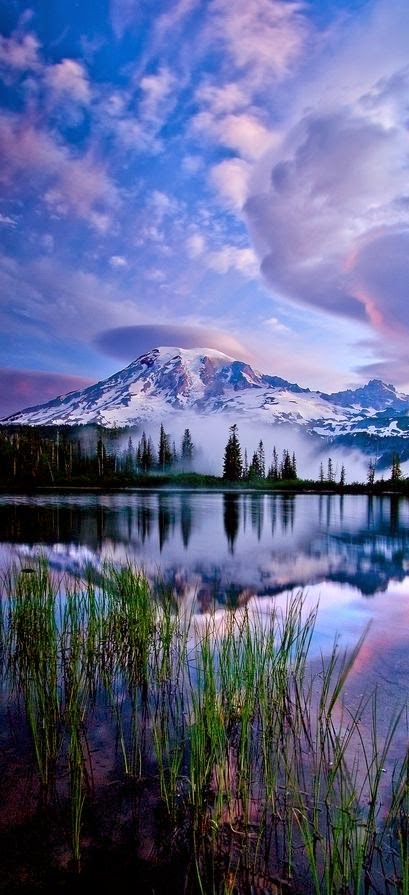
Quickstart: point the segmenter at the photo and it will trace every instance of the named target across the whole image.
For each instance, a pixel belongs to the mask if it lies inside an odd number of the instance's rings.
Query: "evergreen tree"
[[[324,473],[323,464],[321,460],[320,467],[319,476],[319,480],[322,484],[324,481]]]
[[[293,452],[292,457],[292,477],[295,481],[298,478],[297,471],[296,457],[295,452]]]
[[[158,449],[158,462],[159,466],[163,471],[172,464],[172,452],[171,450],[169,435],[165,431],[163,424],[161,424],[160,431],[160,435]]]
[[[375,464],[373,460],[371,459],[368,464],[367,481],[369,486],[373,486],[375,479]]]
[[[241,449],[237,433],[237,425],[233,424],[230,428],[230,433],[228,441],[225,448],[223,471],[223,479],[230,481],[239,481],[242,477],[243,471],[241,455]]]
[[[258,466],[259,472],[259,477],[264,479],[266,470],[265,469],[265,455],[263,441],[260,439],[257,451]]]
[[[248,474],[249,479],[261,478],[261,472],[260,465],[259,456],[257,451],[254,451],[252,459],[249,467]]]
[[[267,478],[273,481],[277,481],[279,479],[278,458],[277,451],[274,445],[272,456],[272,461],[268,471]]]
[[[330,484],[334,481],[334,477],[332,459],[328,457],[328,463],[327,480]]]
[[[249,474],[249,468],[248,459],[247,448],[245,448],[244,454],[243,475],[243,479],[247,479]]]
[[[340,480],[339,483],[341,487],[344,487],[345,485],[346,478],[345,467],[346,466],[342,465],[341,468]]]
[[[184,429],[184,433],[181,445],[181,459],[184,464],[188,465],[192,462],[194,451],[194,447],[191,435],[189,428]]]
[[[293,467],[293,463],[289,452],[286,448],[283,452],[283,456],[280,469],[280,476],[282,480],[291,480],[295,478]]]
[[[400,480],[402,475],[401,468],[400,459],[399,454],[395,453],[392,459],[391,480],[395,482]]]

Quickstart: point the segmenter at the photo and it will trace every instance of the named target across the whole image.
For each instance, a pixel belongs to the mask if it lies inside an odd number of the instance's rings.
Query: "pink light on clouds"
[[[71,391],[83,388],[91,384],[91,380],[83,377],[55,372],[48,372],[18,369],[0,368],[0,419],[6,417],[19,410],[44,402]]]

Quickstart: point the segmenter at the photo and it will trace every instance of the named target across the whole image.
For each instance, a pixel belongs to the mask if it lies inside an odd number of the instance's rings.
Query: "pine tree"
[[[334,477],[332,459],[328,457],[328,463],[327,480],[330,484],[334,481]]]
[[[245,448],[244,455],[243,474],[243,479],[247,479],[249,474],[249,468],[248,459],[247,448]]]
[[[340,480],[339,483],[341,487],[344,487],[345,485],[346,478],[345,467],[346,466],[342,465],[341,468]]]
[[[184,433],[181,445],[181,459],[184,464],[188,465],[192,462],[194,451],[194,447],[191,435],[189,428],[184,429]]]
[[[261,472],[260,467],[259,456],[257,450],[253,454],[251,462],[249,467],[248,474],[249,479],[261,478]]]
[[[165,432],[163,424],[161,424],[160,431],[160,435],[158,449],[158,464],[162,471],[171,465],[172,461],[172,451],[171,451],[169,435]]]
[[[320,483],[323,483],[324,481],[324,473],[323,464],[321,461],[320,465],[319,478]]]
[[[265,455],[263,441],[260,439],[257,451],[258,466],[259,472],[259,477],[264,479],[266,470],[265,469]]]
[[[367,481],[369,486],[373,486],[375,479],[375,464],[373,460],[371,459],[368,464]]]
[[[279,479],[278,460],[277,450],[274,445],[272,456],[272,461],[268,471],[267,478],[273,481],[277,481]]]
[[[395,453],[392,459],[391,480],[395,482],[400,481],[402,474],[399,454]]]
[[[225,448],[223,471],[223,479],[230,481],[239,481],[242,477],[243,471],[241,455],[241,449],[237,433],[237,425],[233,424],[230,428],[230,433],[228,441]]]
[[[283,452],[283,456],[280,469],[280,476],[282,480],[290,480],[294,478],[293,471],[293,466],[289,452],[286,448]]]
[[[297,468],[296,457],[295,452],[293,452],[292,457],[292,476],[291,476],[295,481],[298,477],[297,472]]]

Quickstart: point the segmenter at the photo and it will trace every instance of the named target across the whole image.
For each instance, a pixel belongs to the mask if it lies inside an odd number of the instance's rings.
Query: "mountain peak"
[[[72,425],[137,426],[151,423],[156,426],[177,412],[197,413],[207,416],[222,412],[232,418],[239,418],[271,424],[281,424],[313,429],[323,437],[335,426],[349,425],[349,421],[363,418],[379,411],[409,408],[409,398],[376,379],[370,381],[366,386],[329,395],[304,389],[277,376],[261,373],[244,360],[238,360],[214,348],[180,348],[176,346],[158,346],[141,355],[125,368],[96,384],[19,412],[2,421],[7,424],[46,425]]]

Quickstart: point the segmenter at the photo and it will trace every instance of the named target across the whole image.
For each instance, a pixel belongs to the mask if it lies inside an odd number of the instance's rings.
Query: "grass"
[[[128,808],[137,792],[145,817],[135,829],[135,848],[148,814],[151,818],[156,858],[184,868],[182,892],[221,895],[266,891],[358,895],[374,892],[409,894],[409,764],[407,751],[392,762],[406,718],[403,708],[392,714],[386,733],[380,734],[378,694],[365,694],[353,709],[346,700],[345,687],[363,644],[365,633],[350,654],[341,654],[337,644],[314,672],[309,658],[317,611],[306,616],[302,594],[290,600],[284,612],[242,608],[204,617],[184,616],[165,587],[152,590],[144,574],[130,567],[105,567],[102,583],[55,581],[42,560],[30,573],[13,568],[4,579],[1,624],[3,687],[20,706],[30,735],[41,810],[60,811],[75,870],[81,874],[91,839],[99,836],[97,805],[115,780],[129,797]],[[109,730],[104,757],[111,772],[96,781],[95,718],[105,705],[102,725]],[[385,767],[391,770],[392,787],[387,793]]]

